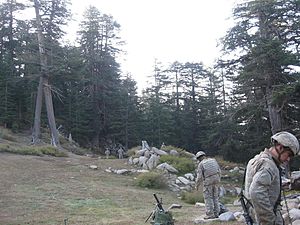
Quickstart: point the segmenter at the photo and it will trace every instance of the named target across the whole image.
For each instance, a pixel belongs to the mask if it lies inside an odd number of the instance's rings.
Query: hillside
[[[172,209],[176,224],[189,225],[193,224],[194,219],[204,214],[204,208],[197,208],[193,205],[185,203],[178,198],[176,194],[168,190],[154,190],[137,187],[134,181],[137,174],[122,175],[106,172],[107,168],[118,169],[133,168],[127,164],[127,159],[107,159],[103,157],[83,156],[76,155],[66,150],[64,157],[57,157],[46,155],[30,155],[14,154],[6,151],[32,153],[32,146],[30,146],[30,134],[14,134],[1,128],[0,145],[0,225],[34,224],[42,224],[97,225],[142,225],[153,210],[155,201],[153,197],[154,192],[163,199],[165,209],[173,203],[182,204],[182,209]],[[95,165],[98,169],[91,169],[90,165]],[[240,224],[235,222],[227,224]]]

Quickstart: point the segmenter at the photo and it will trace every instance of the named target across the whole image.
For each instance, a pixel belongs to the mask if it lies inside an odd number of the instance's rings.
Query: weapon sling
[[[246,168],[244,172],[243,181],[241,191],[239,195],[240,198],[239,199],[244,212],[243,215],[245,219],[245,223],[248,225],[252,225],[254,224],[253,220],[250,215],[249,212],[249,208],[246,206],[249,205],[252,207],[253,207],[251,202],[245,197],[243,191],[244,193],[245,180],[247,168]]]

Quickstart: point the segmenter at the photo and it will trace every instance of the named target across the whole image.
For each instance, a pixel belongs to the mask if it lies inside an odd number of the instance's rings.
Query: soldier
[[[283,225],[284,223],[280,212],[281,192],[281,170],[280,166],[288,161],[299,152],[299,142],[295,136],[288,132],[283,131],[273,135],[271,138],[272,145],[268,150],[267,148],[262,152],[249,161],[246,169],[245,182],[245,196],[251,201],[253,208],[248,209],[252,218],[258,225]]]
[[[110,154],[110,150],[107,148],[106,147],[105,156],[106,154],[106,159],[108,159]]]
[[[209,219],[218,218],[220,210],[219,195],[219,188],[221,176],[221,171],[219,166],[217,162],[214,158],[207,158],[205,153],[203,151],[199,151],[196,155],[196,158],[199,162],[196,174],[197,174],[196,183],[196,189],[197,191],[201,183],[203,183],[203,195],[205,203],[206,211],[206,215],[203,219]]]
[[[124,151],[122,147],[121,146],[118,150],[118,155],[119,159],[123,159],[123,157]]]

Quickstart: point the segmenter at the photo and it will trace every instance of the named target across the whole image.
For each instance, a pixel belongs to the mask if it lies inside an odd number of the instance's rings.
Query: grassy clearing
[[[187,204],[180,199],[173,193],[165,189],[156,189],[142,188],[135,185],[137,174],[125,175],[118,175],[106,172],[104,170],[110,167],[116,169],[127,168],[130,166],[125,164],[125,160],[113,159],[100,159],[78,156],[58,158],[49,156],[40,157],[36,156],[26,156],[3,153],[0,153],[0,178],[1,182],[0,189],[0,224],[7,225],[28,224],[33,225],[37,224],[54,225],[62,224],[75,225],[140,225],[145,224],[146,219],[154,208],[155,200],[152,193],[157,193],[158,197],[163,199],[163,206],[166,208],[173,203],[181,204],[183,209],[174,209],[172,212],[176,221],[175,225],[192,225],[195,218],[204,214],[204,208],[197,208],[192,204]],[[98,165],[98,170],[91,170],[88,165]],[[217,223],[220,224],[239,224],[237,223]]]

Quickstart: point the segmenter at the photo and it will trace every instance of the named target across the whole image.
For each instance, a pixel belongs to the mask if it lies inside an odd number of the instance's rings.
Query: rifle
[[[253,225],[253,223],[254,225],[253,220],[249,214],[249,210],[246,204],[248,203],[251,205],[252,205],[246,197],[244,196],[243,191],[241,191],[239,201],[240,199],[241,205],[242,207],[244,212],[243,215],[245,219],[246,224],[249,225]],[[247,203],[245,201],[246,198]]]

